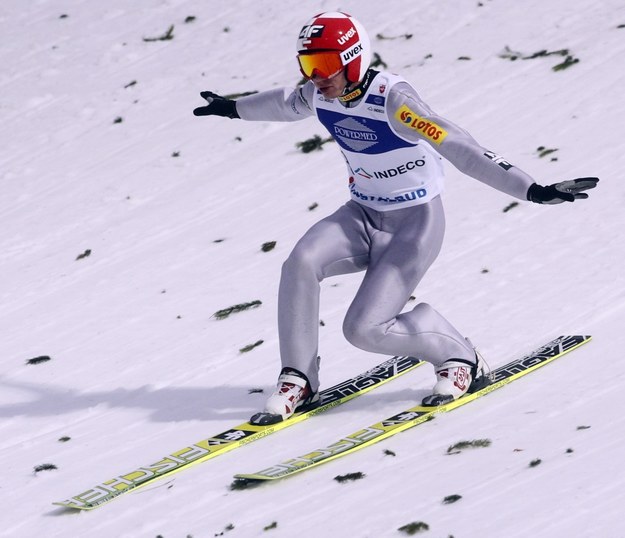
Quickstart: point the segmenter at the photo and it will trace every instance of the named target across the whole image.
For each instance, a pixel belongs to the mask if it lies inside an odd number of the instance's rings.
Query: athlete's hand
[[[206,106],[196,108],[193,112],[195,116],[201,116],[214,115],[231,118],[232,119],[240,117],[236,109],[236,102],[209,91],[204,91],[199,94],[208,102]]]
[[[566,201],[572,202],[578,199],[584,199],[588,198],[588,193],[582,192],[594,188],[597,184],[600,178],[592,177],[586,177],[564,181],[547,186],[543,186],[536,184],[530,186],[527,193],[527,200],[541,204],[558,204]]]

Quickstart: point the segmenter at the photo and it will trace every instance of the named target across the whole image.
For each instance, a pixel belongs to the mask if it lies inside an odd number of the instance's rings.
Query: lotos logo
[[[447,136],[448,132],[434,122],[421,117],[412,110],[407,105],[402,105],[395,114],[395,118],[404,123],[407,127],[416,131],[429,140],[439,145],[440,145]]]
[[[348,102],[355,99],[361,95],[362,91],[359,87],[346,95],[340,96],[338,97],[339,101],[344,102]]]

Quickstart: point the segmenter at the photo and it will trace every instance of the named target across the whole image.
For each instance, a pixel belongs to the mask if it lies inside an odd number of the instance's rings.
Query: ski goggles
[[[301,72],[306,78],[311,79],[315,74],[322,78],[327,79],[331,78],[338,73],[343,70],[344,66],[339,51],[322,51],[324,52],[302,53],[297,56]]]

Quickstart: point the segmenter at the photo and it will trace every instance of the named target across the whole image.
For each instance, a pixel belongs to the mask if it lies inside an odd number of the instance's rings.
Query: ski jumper
[[[465,131],[432,111],[405,80],[389,73],[369,70],[360,88],[359,98],[348,107],[337,99],[327,100],[310,81],[293,91],[278,89],[242,98],[237,101],[237,110],[242,119],[262,121],[294,121],[316,115],[340,147],[347,164],[351,200],[331,215],[314,224],[297,243],[283,266],[279,289],[278,322],[282,366],[296,369],[306,375],[314,392],[318,389],[318,338],[320,282],[330,276],[365,271],[361,285],[345,316],[343,331],[349,342],[364,350],[391,355],[414,356],[438,366],[452,357],[474,361],[475,353],[469,342],[444,317],[428,304],[421,302],[409,311],[402,312],[418,284],[441,250],[446,220],[440,195],[443,188],[442,155],[463,172],[513,196],[524,199],[533,179],[498,156],[482,147]]]

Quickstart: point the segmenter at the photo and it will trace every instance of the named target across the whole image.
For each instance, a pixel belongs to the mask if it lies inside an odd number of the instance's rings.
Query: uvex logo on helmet
[[[347,65],[351,61],[362,54],[363,50],[362,44],[359,42],[354,45],[345,51],[341,52],[341,57],[344,65]]]
[[[347,43],[355,34],[356,36],[356,30],[352,26],[348,32],[340,37],[337,41],[339,45],[343,45]]]
[[[317,51],[337,51],[341,56],[341,60],[345,68],[345,74],[349,82],[357,82],[363,79],[371,60],[371,52],[370,41],[365,29],[356,19],[345,13],[339,12],[326,12],[317,15],[308,21],[302,28],[298,36],[297,47],[298,53],[313,53]]]

